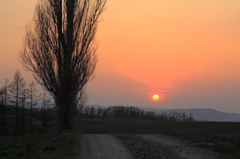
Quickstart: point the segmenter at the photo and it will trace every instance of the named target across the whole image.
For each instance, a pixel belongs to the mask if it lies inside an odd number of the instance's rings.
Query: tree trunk
[[[58,108],[58,113],[57,113],[59,121],[58,130],[60,132],[67,130],[70,130],[72,128],[71,123],[72,125],[71,120],[71,110],[72,106],[71,101],[68,97],[69,95],[66,94],[66,95],[61,96],[64,98],[60,98],[60,97],[56,99],[56,98],[55,96],[55,101]]]

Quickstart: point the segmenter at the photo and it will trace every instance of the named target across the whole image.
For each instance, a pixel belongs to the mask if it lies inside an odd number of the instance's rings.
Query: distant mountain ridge
[[[170,113],[168,112],[175,111],[181,113],[185,112],[188,116],[191,112],[194,118],[195,119],[201,121],[201,120],[206,121],[210,121],[227,122],[240,122],[240,114],[234,113],[228,113],[219,111],[214,109],[206,108],[201,108],[183,109],[164,109],[154,108],[138,107],[146,111],[154,111],[158,114],[160,114],[163,112]],[[106,106],[96,105],[92,105],[95,107],[107,108]]]
[[[214,109],[206,108],[201,108],[183,109],[164,109],[152,108],[138,107],[145,110],[152,110],[156,111],[156,113],[160,114],[163,112],[170,113],[168,112],[174,111],[182,113],[184,112],[187,114],[193,113],[192,114],[194,118],[194,119],[201,120],[211,121],[234,122],[240,122],[240,114],[234,113],[228,113],[219,111]]]

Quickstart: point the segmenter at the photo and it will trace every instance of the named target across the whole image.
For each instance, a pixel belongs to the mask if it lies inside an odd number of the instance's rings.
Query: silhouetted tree
[[[92,105],[90,109],[91,118],[93,119],[95,115],[96,111],[94,107]]]
[[[25,82],[22,86],[19,99],[20,99],[21,112],[20,116],[21,114],[21,118],[20,123],[21,127],[20,131],[21,129],[21,131],[22,136],[25,132],[25,120],[26,120],[25,116],[25,112],[27,105],[27,100],[26,102],[27,98],[28,90],[26,88]]]
[[[82,117],[83,109],[84,105],[88,102],[89,99],[84,90],[83,88],[78,94],[77,100],[75,104],[76,105],[75,110],[73,114],[80,114],[80,117]]]
[[[20,54],[20,58],[23,65],[26,70],[33,72],[34,76],[38,83],[42,85],[45,89],[49,91],[55,101],[58,110],[59,126],[59,131],[71,129],[71,115],[73,110],[75,110],[78,93],[82,90],[86,83],[94,77],[93,75],[97,61],[95,53],[96,51],[96,46],[94,42],[99,17],[103,11],[105,6],[106,0],[41,0],[36,7],[32,23],[27,26],[25,40],[23,45],[23,49]]]
[[[84,105],[81,105],[78,107],[79,117],[82,118],[84,114]]]
[[[34,108],[37,104],[37,103],[40,99],[40,93],[38,96],[36,93],[37,91],[36,84],[33,80],[28,86],[29,92],[28,91],[28,96],[30,104],[30,123],[31,121],[30,126],[30,130],[32,135],[32,124],[33,126],[32,122],[33,114],[32,116],[33,106]]]
[[[193,117],[192,113],[190,113],[188,119],[187,120],[188,122],[192,122],[195,121]]]
[[[7,110],[9,97],[8,94],[9,94],[8,92],[9,82],[7,78],[5,81],[5,85],[0,88],[0,94],[2,109],[1,108],[2,112],[2,125],[1,123],[2,129],[2,135],[6,135],[7,133]]]
[[[100,107],[98,107],[96,111],[97,111],[97,117],[100,119],[102,116],[104,110]]]
[[[1,135],[4,136],[6,130],[6,126],[5,122],[6,118],[5,115],[6,109],[6,105],[4,103],[4,96],[5,88],[3,85],[0,89],[0,112],[1,116],[0,125]]]
[[[186,116],[187,116],[184,111],[181,115],[182,121],[185,122],[186,120]]]
[[[23,90],[22,90],[25,84],[24,80],[19,70],[17,70],[14,75],[14,79],[12,83],[9,86],[9,91],[11,95],[11,103],[13,103],[14,104],[16,109],[15,124],[15,134],[16,134],[20,133],[18,131],[19,121],[18,123],[19,117],[19,107],[20,99],[20,95]]]
[[[0,90],[0,92],[1,98],[4,93],[4,87],[1,87]]]
[[[51,119],[51,117],[49,113],[50,113],[50,108],[51,110],[50,105],[51,99],[47,93],[46,90],[42,95],[42,105],[40,110],[40,114],[41,128],[41,132],[47,131],[48,125],[49,125],[48,123]]]

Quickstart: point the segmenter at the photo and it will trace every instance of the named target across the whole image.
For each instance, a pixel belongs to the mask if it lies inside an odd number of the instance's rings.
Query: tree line
[[[38,92],[37,88],[37,84],[33,81],[28,84],[26,82],[19,71],[17,70],[14,75],[13,81],[5,80],[5,82],[0,85],[0,135],[22,135],[40,131],[39,129],[45,127],[50,120],[53,120],[54,116],[50,114],[54,108],[50,102],[50,96],[46,92],[42,93]],[[39,107],[38,104],[40,102],[42,103]]]
[[[90,106],[88,105],[81,105],[81,107],[79,107],[79,117],[84,118],[95,119],[95,118],[99,119],[114,118],[123,118],[140,119],[170,122],[192,122],[196,121],[191,113],[189,114],[172,111],[168,113],[167,112],[163,112],[159,114],[155,111],[148,111],[141,109],[136,106],[110,106],[106,108]]]

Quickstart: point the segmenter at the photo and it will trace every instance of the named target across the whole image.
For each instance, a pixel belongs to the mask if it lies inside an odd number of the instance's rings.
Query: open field
[[[190,134],[209,135],[216,135],[216,134],[220,135],[228,134],[226,135],[240,134],[240,122],[162,122],[145,120],[129,119],[108,119],[104,120],[92,119],[94,120],[88,119],[79,119],[77,123],[76,130],[80,131],[84,134],[118,134],[152,134],[161,133],[165,134],[166,133],[172,135],[178,135],[190,133]]]
[[[191,122],[187,123],[173,122],[162,122],[141,120],[129,119],[108,119],[104,120],[92,119],[79,119],[76,124],[75,131],[69,131],[59,134],[38,134],[19,136],[10,136],[0,137],[0,158],[7,159],[19,158],[21,159],[30,158],[34,159],[57,158],[61,159],[80,158],[85,155],[86,156],[97,154],[98,155],[105,155],[110,148],[117,150],[122,149],[119,152],[111,151],[112,154],[108,154],[109,159],[112,156],[120,156],[124,154],[130,158],[170,158],[172,157],[178,159],[193,157],[195,154],[195,158],[205,154],[210,155],[206,158],[212,157],[213,159],[218,158],[216,155],[220,154],[221,158],[232,159],[240,158],[240,123],[218,122]],[[205,150],[207,149],[217,152],[216,154]],[[106,152],[101,154],[95,152]],[[108,141],[106,145],[106,140]]]
[[[168,135],[177,136],[183,139],[188,141],[192,144],[196,146],[206,148],[222,154],[227,158],[240,158],[240,122],[192,122],[186,123],[168,122],[146,121],[142,120],[116,119],[98,120],[80,119],[78,123],[76,130],[81,132],[83,134],[160,134],[164,134]]]

